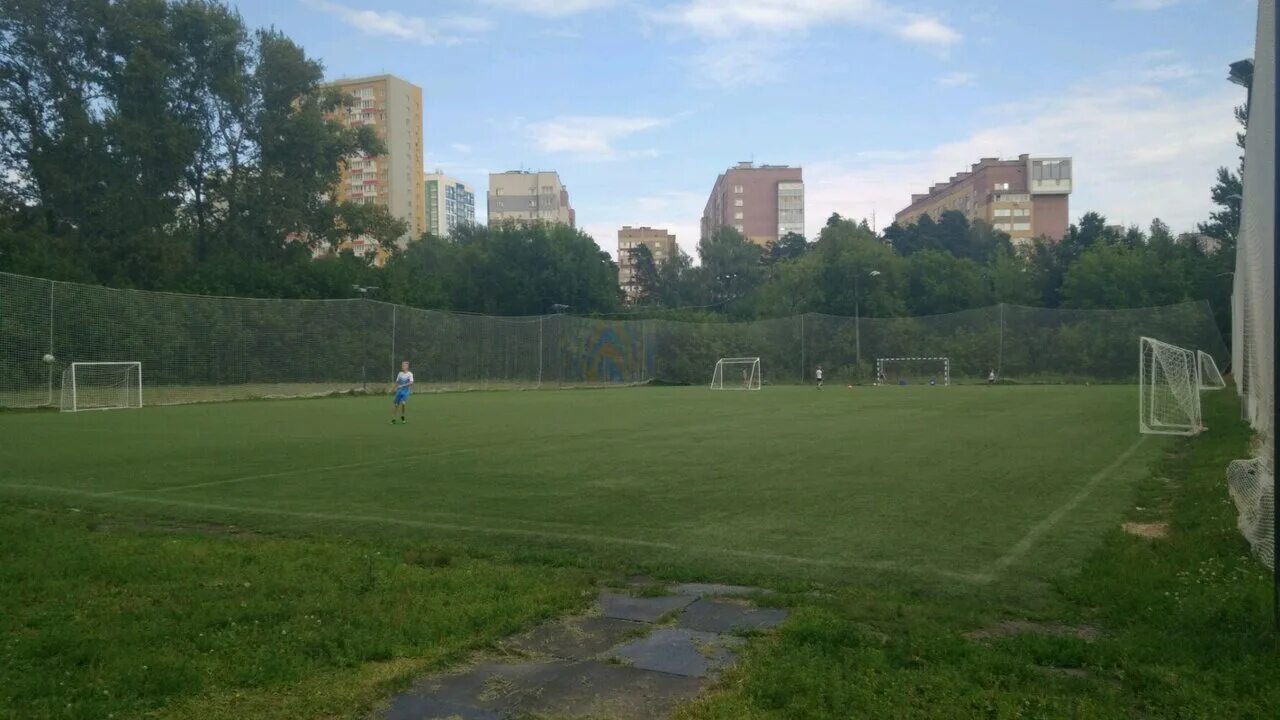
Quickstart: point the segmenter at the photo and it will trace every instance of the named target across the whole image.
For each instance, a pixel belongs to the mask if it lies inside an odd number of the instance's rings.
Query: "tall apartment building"
[[[490,173],[487,206],[489,224],[511,221],[523,222],[542,221],[576,226],[576,215],[570,204],[568,192],[555,171],[538,172],[520,171]]]
[[[425,204],[426,208],[426,232],[438,237],[449,237],[456,226],[475,224],[475,194],[473,188],[468,183],[448,176],[439,171],[424,175]]]
[[[1057,241],[1066,234],[1069,222],[1068,197],[1072,190],[1072,159],[1068,157],[1035,158],[1023,153],[1015,160],[1001,160],[997,158],[982,158],[967,171],[953,175],[947,182],[935,184],[925,194],[912,194],[911,205],[895,214],[895,221],[901,225],[913,223],[926,213],[936,220],[947,210],[958,210],[972,221],[980,219],[1009,234],[1015,245],[1025,244],[1041,236]]]
[[[339,88],[350,97],[350,105],[336,112],[336,118],[348,127],[371,126],[388,151],[380,155],[358,155],[347,158],[336,192],[338,199],[385,205],[392,215],[408,223],[407,233],[399,239],[401,246],[426,230],[426,215],[422,165],[423,151],[423,113],[421,88],[391,75],[332,80],[328,85]]]
[[[789,233],[804,234],[804,187],[801,168],[775,165],[756,166],[750,162],[741,162],[718,177],[706,204],[701,223],[702,237],[708,237],[721,227],[733,227],[753,242],[762,246]]]
[[[631,251],[641,245],[648,246],[656,263],[660,264],[674,257],[677,253],[676,236],[664,230],[647,227],[635,227],[625,226],[618,230],[618,251],[619,285],[628,301],[634,300],[640,291],[635,279],[635,265]]]

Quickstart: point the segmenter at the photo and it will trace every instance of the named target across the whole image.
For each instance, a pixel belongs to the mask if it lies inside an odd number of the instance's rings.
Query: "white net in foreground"
[[[140,362],[80,362],[68,365],[63,371],[61,394],[61,411],[66,412],[135,408],[142,408],[142,370]]]
[[[1237,525],[1241,533],[1250,544],[1256,556],[1269,567],[1274,567],[1275,548],[1274,543],[1274,484],[1271,479],[1275,475],[1265,459],[1270,457],[1269,451],[1260,448],[1256,458],[1231,461],[1227,474],[1229,492],[1238,509]]]
[[[1198,389],[1203,390],[1216,390],[1225,388],[1225,382],[1213,358],[1203,351],[1197,350],[1198,368]]]
[[[948,386],[950,382],[951,370],[950,357],[897,357],[895,358],[877,358],[877,384],[906,385],[916,384]]]
[[[731,389],[744,390],[761,390],[762,380],[760,358],[756,357],[747,358],[722,358],[718,360],[715,366],[710,387],[715,390]]]
[[[1148,337],[1141,337],[1140,341],[1139,396],[1139,419],[1140,433],[1152,434],[1194,435],[1202,430],[1201,412],[1196,354],[1189,350]]]

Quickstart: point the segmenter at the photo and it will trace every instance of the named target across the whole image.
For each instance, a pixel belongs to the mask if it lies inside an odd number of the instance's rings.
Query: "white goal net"
[[[1144,434],[1194,435],[1202,430],[1197,358],[1195,352],[1148,337],[1141,337],[1140,341],[1139,394],[1139,429]]]
[[[1203,351],[1197,351],[1198,373],[1198,389],[1203,390],[1216,390],[1226,388],[1225,382],[1213,358]]]
[[[893,358],[877,358],[876,363],[877,371],[876,380],[877,384],[900,385],[914,385],[918,384],[946,386],[950,384],[951,374],[950,357],[895,357]]]
[[[761,390],[762,380],[760,358],[756,357],[744,357],[742,358],[722,358],[718,360],[715,366],[710,387],[716,390],[732,389],[745,390]]]
[[[142,408],[142,368],[140,362],[78,362],[69,364],[63,371],[61,394],[61,410],[65,412],[135,408]]]

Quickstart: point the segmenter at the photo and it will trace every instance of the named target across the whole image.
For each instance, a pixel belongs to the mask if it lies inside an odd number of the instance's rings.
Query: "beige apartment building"
[[[1069,221],[1068,199],[1073,187],[1071,157],[1033,157],[1024,153],[1015,160],[1001,160],[997,158],[982,158],[968,170],[952,176],[948,181],[934,185],[927,193],[912,195],[911,205],[895,214],[895,222],[901,225],[910,224],[927,214],[936,221],[947,210],[959,210],[971,221],[980,219],[1009,234],[1015,246],[1027,244],[1039,236],[1059,241],[1067,232]]]
[[[383,155],[358,155],[347,158],[336,193],[339,200],[379,204],[387,207],[391,215],[408,223],[408,232],[398,240],[401,246],[421,235],[427,229],[423,167],[423,113],[421,88],[392,75],[366,77],[335,80],[327,84],[339,88],[350,98],[347,106],[337,111],[335,117],[349,128],[370,126],[388,149]],[[373,242],[353,243],[353,249],[368,251],[376,247]]]
[[[487,200],[488,221],[491,226],[505,221],[524,222],[542,221],[576,226],[576,215],[570,204],[568,192],[555,171],[536,172],[524,171],[508,171],[489,174],[489,188]]]
[[[619,284],[628,302],[635,301],[640,289],[636,282],[634,261],[631,251],[642,245],[648,246],[656,263],[661,264],[674,257],[677,252],[676,236],[663,229],[625,226],[618,230],[617,240],[618,252],[617,261],[619,269]]]
[[[705,207],[701,223],[701,235],[709,238],[719,227],[733,227],[754,243],[763,246],[789,233],[804,234],[804,187],[801,168],[777,165],[756,166],[751,162],[741,162],[718,176]]]

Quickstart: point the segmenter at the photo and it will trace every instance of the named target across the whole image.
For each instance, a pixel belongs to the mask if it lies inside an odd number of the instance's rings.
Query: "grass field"
[[[1268,579],[1238,535],[1221,470],[1248,442],[1231,396],[1206,394],[1209,433],[1190,441],[1138,440],[1133,389],[1118,387],[955,387],[951,388],[769,388],[757,394],[685,388],[444,394],[414,397],[410,425],[392,427],[386,398],[344,398],[172,407],[105,413],[0,413],[0,713],[0,718],[357,718],[426,672],[456,665],[500,638],[556,614],[585,609],[600,584],[640,570],[664,579],[758,582],[782,590],[772,601],[792,607],[793,617],[775,637],[753,639],[743,664],[678,716],[685,719],[903,717],[1270,717],[1280,697],[1280,652],[1269,626]],[[1010,619],[1094,627],[1098,640],[1033,634],[973,642],[964,633]],[[1170,538],[1154,541],[1122,534],[1121,519],[1170,522]]]
[[[259,528],[333,526],[452,538],[467,544],[568,550],[607,563],[676,565],[719,577],[747,574],[775,577],[864,580],[866,575],[902,575],[926,582],[977,584],[1056,573],[1075,565],[1124,504],[1134,474],[1144,468],[1159,442],[1140,442],[1133,423],[1134,389],[1121,387],[791,388],[745,393],[683,388],[420,395],[412,400],[409,425],[391,426],[386,398],[347,398],[152,408],[136,412],[0,415],[0,466],[7,468],[0,491],[31,497],[65,496],[85,505],[217,520],[237,519]]]

